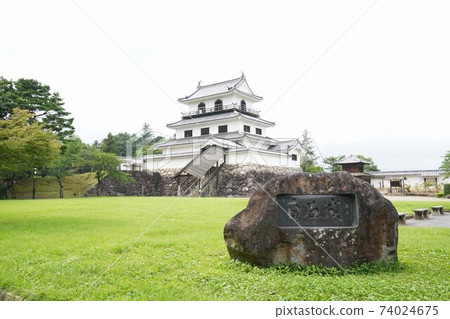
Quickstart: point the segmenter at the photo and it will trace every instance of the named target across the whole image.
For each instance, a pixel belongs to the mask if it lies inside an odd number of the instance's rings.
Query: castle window
[[[262,135],[262,129],[258,128],[256,128],[255,131],[257,135]]]
[[[198,106],[198,113],[201,114],[205,113],[206,108],[204,103],[202,101]]]
[[[227,132],[227,125],[220,125],[222,126],[218,126],[218,133],[223,133]]]
[[[241,100],[240,105],[240,109],[244,111],[246,110],[246,104],[245,100]]]
[[[207,135],[211,134],[209,132],[209,127],[207,128],[201,128],[201,133],[202,137],[203,135]]]
[[[220,99],[219,99],[215,101],[214,107],[215,111],[223,110],[223,101]]]
[[[297,161],[297,154],[291,154],[291,157],[292,161]]]
[[[250,134],[250,126],[246,125],[244,125],[243,130],[244,128],[244,132],[249,132]]]
[[[192,137],[193,135],[193,131],[191,130],[186,130],[184,131],[184,135],[185,139],[187,137]]]

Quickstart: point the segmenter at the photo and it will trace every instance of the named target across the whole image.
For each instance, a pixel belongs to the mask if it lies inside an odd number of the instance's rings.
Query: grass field
[[[430,210],[431,205],[432,206],[443,206],[445,211],[446,210],[450,210],[450,201],[446,200],[429,202],[425,201],[397,201],[393,200],[392,202],[393,204],[396,208],[398,212],[402,212],[411,215],[413,215],[413,209],[417,209],[426,208]]]
[[[399,227],[399,263],[391,266],[376,265],[360,267],[349,271],[350,275],[334,270],[324,270],[311,267],[304,269],[292,267],[259,268],[231,260],[227,252],[222,233],[225,222],[247,205],[247,199],[203,198],[148,198],[143,197],[102,198],[0,201],[0,289],[30,300],[154,300],[450,300],[448,277],[449,270],[450,229]],[[160,218],[115,265],[115,260],[159,217]],[[95,281],[113,264],[104,276]]]

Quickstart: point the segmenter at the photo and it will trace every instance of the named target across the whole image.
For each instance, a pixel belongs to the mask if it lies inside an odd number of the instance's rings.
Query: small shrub
[[[445,197],[447,195],[450,194],[450,184],[443,184],[443,193]]]
[[[6,198],[6,187],[5,187],[1,185],[0,186],[0,199],[2,199]]]
[[[422,186],[425,191],[430,191],[430,187],[432,186],[432,183],[428,181],[427,181],[423,183]]]
[[[444,196],[444,194],[442,193],[436,193],[436,197],[439,198],[443,198]]]

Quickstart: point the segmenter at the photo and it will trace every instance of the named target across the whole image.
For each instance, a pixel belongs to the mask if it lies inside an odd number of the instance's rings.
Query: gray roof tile
[[[206,97],[217,95],[221,95],[232,92],[236,90],[240,93],[248,96],[258,100],[263,98],[254,94],[253,94],[246,81],[244,74],[243,73],[241,77],[225,81],[202,86],[199,85],[194,93],[183,98],[178,99],[179,102],[187,102],[193,100],[200,99]],[[239,90],[237,89],[245,83],[249,89],[250,93]]]
[[[247,119],[251,120],[257,123],[265,124],[271,126],[276,124],[273,122],[267,121],[260,118],[255,117],[246,115],[233,110],[232,112],[228,112],[216,114],[207,115],[200,117],[191,118],[183,119],[179,121],[172,123],[167,124],[167,127],[172,128],[187,125],[193,125],[211,121],[214,121],[234,118],[240,116]]]

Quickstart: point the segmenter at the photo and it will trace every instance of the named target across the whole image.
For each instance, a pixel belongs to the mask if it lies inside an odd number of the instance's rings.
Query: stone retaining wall
[[[276,167],[253,164],[247,164],[243,165],[223,165],[218,175],[218,189],[210,194],[214,196],[241,197],[249,197],[264,183],[275,177],[284,176],[290,173],[299,172],[301,169],[296,169],[281,167]],[[180,169],[161,169],[154,172],[143,172],[139,171],[129,172],[136,181],[133,183],[121,183],[109,178],[104,179],[100,196],[177,196],[178,188],[178,181],[173,177]],[[96,188],[92,187],[84,196],[96,196]],[[198,189],[192,189],[191,196],[198,196]],[[215,182],[213,182],[211,187],[215,187]]]
[[[219,183],[218,196],[237,197],[249,197],[266,182],[273,178],[287,175],[291,173],[300,172],[300,168],[277,167],[254,164],[246,164],[244,165],[223,165],[219,174]]]

